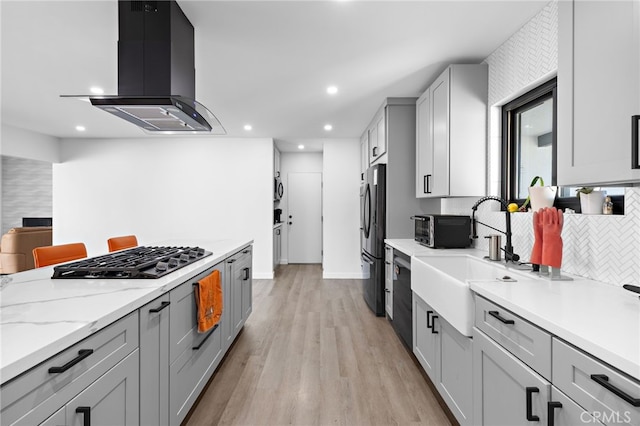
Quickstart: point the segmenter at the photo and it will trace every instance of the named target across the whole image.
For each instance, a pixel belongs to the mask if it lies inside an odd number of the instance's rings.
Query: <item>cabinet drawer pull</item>
[[[242,279],[244,281],[248,280],[250,276],[250,268],[246,267],[248,268],[243,268],[244,276]]]
[[[548,413],[547,422],[547,426],[554,426],[554,412],[555,408],[562,408],[562,404],[561,402],[553,401],[549,401],[547,405]]]
[[[372,154],[374,157],[378,156],[377,151],[378,147],[373,147],[372,150]]]
[[[245,254],[249,253],[251,251],[247,249],[248,250],[243,250],[242,253]]]
[[[228,263],[233,263],[237,260],[235,259],[231,259],[226,262]]]
[[[608,380],[609,380],[608,376],[601,374],[591,374],[591,379],[603,387],[630,404],[635,407],[640,407],[640,398],[634,398],[623,391],[612,385]]]
[[[526,387],[526,419],[529,421],[540,421],[539,416],[535,415],[533,415],[532,410],[532,394],[535,393],[539,393],[539,388],[535,387]]]
[[[426,175],[424,175],[423,181],[424,187],[423,191],[425,194],[429,194],[431,193],[430,184],[430,179],[432,175],[430,174]]]
[[[632,169],[640,169],[639,154],[640,150],[639,141],[639,130],[638,128],[640,119],[640,115],[633,115],[632,118],[632,144],[631,151]]]
[[[501,316],[500,315],[498,311],[488,311],[488,314],[493,317],[497,319],[501,322],[505,324],[514,324],[514,320],[506,319]]]
[[[66,371],[89,356],[93,353],[93,349],[83,349],[78,351],[78,356],[70,361],[64,365],[60,367],[53,367],[49,368],[48,372],[52,374],[61,373]]]
[[[439,318],[438,317],[437,315],[432,315],[436,312],[432,311],[427,311],[427,328],[431,330],[432,334],[439,334],[439,332],[435,330],[435,319]]]
[[[161,311],[170,305],[170,302],[168,301],[163,301],[165,302],[161,302],[161,304],[159,307],[155,308],[149,310],[149,313],[157,313]]]
[[[208,333],[200,343],[199,345],[192,347],[192,350],[199,350],[210,336],[213,334],[218,327],[219,325],[219,323],[215,325],[209,334]]]
[[[85,406],[80,406],[82,407],[77,407],[75,411],[76,413],[83,414],[83,426],[91,426],[91,407]]]

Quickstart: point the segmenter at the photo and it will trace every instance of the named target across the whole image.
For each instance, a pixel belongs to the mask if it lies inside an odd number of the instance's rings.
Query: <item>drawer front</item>
[[[552,386],[551,395],[551,400],[548,404],[548,418],[551,419],[548,424],[556,426],[565,426],[586,425],[599,426],[603,424],[568,397],[554,386]]]
[[[604,424],[609,425],[623,424],[628,425],[640,425],[640,407],[636,406],[631,402],[626,401],[623,395],[640,403],[640,382],[632,379],[585,353],[555,338],[553,338],[553,381],[554,385]]]
[[[216,270],[220,271],[221,277],[221,284],[224,284],[224,263],[220,263],[205,271],[179,286],[170,291],[170,338],[170,355],[169,362],[172,363],[185,351],[191,351],[191,348],[198,345],[204,338],[205,334],[198,333],[197,328],[197,312],[195,298],[193,291],[193,285]]]
[[[137,311],[87,338],[2,386],[1,390],[2,410],[0,417],[0,425],[20,424],[36,424],[43,421],[79,392],[88,386],[138,347],[138,315]],[[70,366],[67,370],[57,373],[49,373],[51,368]],[[94,351],[88,355],[87,350]]]
[[[476,300],[475,325],[502,346],[548,380],[551,380],[551,335],[518,316],[503,308],[477,295]]]

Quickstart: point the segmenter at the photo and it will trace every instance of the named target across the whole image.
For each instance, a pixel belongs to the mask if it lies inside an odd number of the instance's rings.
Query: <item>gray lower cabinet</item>
[[[135,409],[131,408],[135,414],[136,422],[138,418],[138,367],[137,363],[138,333],[138,312],[135,311],[65,350],[3,385],[0,389],[0,398],[2,405],[0,416],[0,424],[5,425],[19,424],[24,425],[35,425],[46,421],[53,425],[59,421],[59,409],[68,405],[69,401],[89,388],[97,392],[103,392],[99,388],[104,385],[92,386],[97,383],[109,383],[107,376],[113,374],[119,377],[124,368],[114,369],[118,364],[130,354],[135,351],[136,364],[133,370],[134,377],[126,377],[126,387],[130,392],[127,403],[135,404]],[[97,424],[101,418],[98,412],[93,413]],[[126,367],[126,372],[130,375],[131,369]],[[128,360],[127,366],[132,362]]]
[[[550,399],[551,387],[550,383],[491,339],[478,329],[474,327],[473,332],[473,387],[474,409],[474,424],[492,426],[504,425],[508,426],[530,424],[547,425],[547,403]]]
[[[414,354],[449,408],[461,425],[473,425],[472,361],[472,339],[462,335],[445,320],[441,318],[434,309],[414,293],[413,298],[413,330]]]
[[[66,406],[66,425],[73,426],[91,425],[96,426],[133,426],[139,424],[139,403],[138,399],[139,389],[138,369],[139,363],[139,354],[136,350],[74,398]]]
[[[140,379],[140,425],[150,425],[165,426],[169,424],[169,331],[170,309],[169,292],[158,298],[139,309],[140,347],[139,345],[140,361],[139,375]]]
[[[226,270],[229,283],[228,287],[231,298],[230,302],[231,320],[230,340],[233,341],[241,329],[252,310],[252,252],[251,247],[246,247],[226,260]]]
[[[169,293],[170,309],[170,333],[169,400],[169,424],[180,424],[187,414],[219,363],[223,355],[222,323],[205,333],[199,333],[197,327],[197,312],[193,290],[196,283],[216,270],[222,274],[221,279],[224,283],[224,264],[220,263],[174,289]]]
[[[393,247],[385,246],[385,310],[388,318],[393,319],[393,280],[394,272],[393,257],[394,251]]]

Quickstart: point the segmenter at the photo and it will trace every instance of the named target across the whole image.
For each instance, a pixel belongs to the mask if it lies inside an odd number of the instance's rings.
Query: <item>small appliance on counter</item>
[[[422,245],[432,248],[463,248],[470,247],[471,243],[471,219],[469,216],[433,214],[435,215],[416,215],[411,217],[415,223],[415,241]]]
[[[278,208],[279,209],[274,209],[274,224],[282,223],[281,222],[282,209]]]

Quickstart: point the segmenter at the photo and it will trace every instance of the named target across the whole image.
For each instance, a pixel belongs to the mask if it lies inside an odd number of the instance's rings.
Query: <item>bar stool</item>
[[[68,244],[50,246],[38,247],[33,249],[33,253],[34,263],[36,268],[62,263],[78,259],[87,258],[87,253],[86,248],[84,243],[72,243]]]
[[[110,238],[107,240],[109,252],[112,252],[124,249],[138,246],[138,242],[135,235],[131,235],[127,236],[123,236]]]

